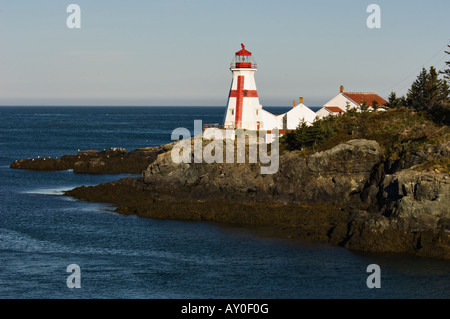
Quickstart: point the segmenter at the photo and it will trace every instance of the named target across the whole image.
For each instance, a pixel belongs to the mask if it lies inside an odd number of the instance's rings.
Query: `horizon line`
[[[222,108],[226,108],[226,105],[222,106],[212,105],[0,105],[0,107],[207,107]],[[281,107],[292,108],[292,106],[284,105],[270,105],[266,106],[262,106],[265,107]],[[322,105],[313,105],[311,106],[307,106],[310,107],[322,107]]]

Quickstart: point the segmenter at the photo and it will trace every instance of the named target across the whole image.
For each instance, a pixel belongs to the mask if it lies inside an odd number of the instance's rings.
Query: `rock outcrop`
[[[319,203],[323,204],[361,206],[360,194],[369,180],[373,171],[382,160],[381,150],[377,142],[366,140],[351,140],[326,151],[315,153],[305,158],[301,158],[296,152],[284,153],[280,160],[280,171],[273,176],[275,188],[272,197],[299,204],[308,203]]]
[[[378,204],[381,210],[371,213],[363,212],[347,225],[347,229],[340,233],[330,233],[330,240],[339,243],[348,248],[376,252],[405,252],[422,256],[450,259],[450,211],[449,207],[450,199],[450,177],[445,174],[432,174],[411,169],[407,169],[385,177],[381,182],[381,186],[379,190],[380,201]]]
[[[18,160],[12,163],[9,168],[42,171],[55,171],[73,169],[74,172],[79,173],[104,174],[119,174],[123,173],[134,174],[139,174],[144,170],[156,159],[158,154],[165,152],[171,149],[173,143],[160,146],[141,148],[129,152],[125,149],[121,148],[112,148],[101,151],[91,150],[78,151],[77,155],[65,155],[60,158],[52,158],[50,157]]]
[[[228,163],[174,163],[171,158],[171,152],[160,154],[156,160],[143,172],[143,182],[149,187],[168,193],[202,199],[231,199],[249,202],[267,201],[281,203],[301,204],[310,203],[347,205],[355,200],[360,205],[358,196],[354,196],[362,191],[374,168],[381,160],[380,148],[377,142],[364,140],[351,140],[326,151],[317,153],[307,157],[303,157],[297,152],[288,152],[281,155],[279,161],[279,170],[274,174],[260,175],[261,164]]]

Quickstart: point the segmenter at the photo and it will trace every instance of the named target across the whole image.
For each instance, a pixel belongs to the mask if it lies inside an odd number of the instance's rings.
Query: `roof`
[[[333,106],[326,106],[325,108],[333,113],[344,113],[345,111],[340,108],[341,107]]]
[[[245,45],[241,43],[241,45],[242,49],[240,51],[236,52],[236,55],[252,55],[251,52],[250,52],[245,49]]]
[[[356,103],[356,104],[361,105],[364,98],[364,100],[368,106],[372,106],[373,100],[377,101],[379,107],[380,106],[384,105],[388,102],[382,98],[378,95],[374,93],[370,92],[366,93],[367,92],[343,92],[342,94]]]

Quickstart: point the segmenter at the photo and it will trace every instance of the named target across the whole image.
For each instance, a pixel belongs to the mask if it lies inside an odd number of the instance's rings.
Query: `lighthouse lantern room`
[[[232,81],[228,99],[227,108],[224,118],[224,128],[257,130],[261,129],[261,113],[262,107],[259,102],[254,76],[254,74],[257,70],[256,64],[253,59],[251,52],[247,51],[242,43],[242,49],[236,52],[230,67],[232,74]]]

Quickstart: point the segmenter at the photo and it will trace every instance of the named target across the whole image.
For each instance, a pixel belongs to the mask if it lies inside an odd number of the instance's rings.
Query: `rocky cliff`
[[[260,163],[251,164],[203,163],[173,163],[170,152],[162,153],[143,173],[143,182],[147,187],[170,193],[176,196],[182,194],[191,198],[207,199],[231,199],[249,202],[265,201],[298,204],[311,203],[347,205],[354,202],[359,203],[359,195],[368,181],[375,166],[381,162],[380,146],[375,141],[359,140],[351,140],[326,151],[317,153],[307,157],[303,157],[297,152],[286,152],[280,156],[279,170],[274,174],[260,175]]]

